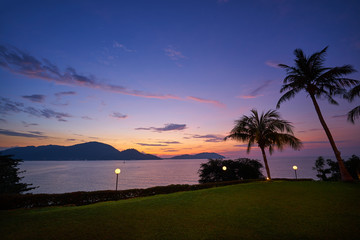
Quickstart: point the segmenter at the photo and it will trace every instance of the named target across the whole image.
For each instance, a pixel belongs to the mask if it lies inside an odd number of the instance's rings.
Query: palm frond
[[[347,120],[352,123],[354,124],[355,123],[355,119],[359,118],[360,116],[360,106],[358,106],[356,107],[350,111],[348,112],[347,116]]]
[[[278,109],[280,108],[280,104],[288,100],[289,100],[294,97],[297,92],[298,92],[297,89],[293,89],[287,92],[279,99],[277,104],[276,107]]]
[[[358,85],[353,88],[347,93],[346,97],[351,103],[355,97],[360,97],[360,84]]]

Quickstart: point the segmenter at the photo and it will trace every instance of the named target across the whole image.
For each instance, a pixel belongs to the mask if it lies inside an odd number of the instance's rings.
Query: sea
[[[198,171],[202,163],[206,163],[208,159],[165,159],[161,160],[110,160],[88,161],[23,161],[19,167],[21,171],[25,171],[19,176],[23,177],[22,182],[39,187],[25,193],[61,193],[83,191],[112,190],[116,190],[116,178],[115,169],[119,167],[121,171],[118,177],[118,190],[132,189],[137,188],[147,188],[157,186],[164,186],[174,184],[198,184],[199,176]],[[268,160],[272,178],[309,178],[316,179],[316,172],[312,168],[316,159],[307,157],[302,158],[281,158]],[[296,174],[293,168],[294,164],[298,167]],[[264,176],[266,176],[265,169],[263,169]]]

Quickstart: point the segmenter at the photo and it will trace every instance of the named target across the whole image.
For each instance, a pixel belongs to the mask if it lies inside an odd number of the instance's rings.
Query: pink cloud
[[[171,58],[170,59],[174,60],[178,60],[186,57],[181,53],[182,52],[176,50],[174,47],[170,46],[168,48],[164,49],[165,53],[165,55],[166,55]]]
[[[211,100],[199,98],[198,97],[188,96],[187,99],[194,101],[200,102],[202,103],[206,103],[213,104],[219,107],[225,107],[226,105],[220,102],[215,100]]]
[[[269,60],[265,62],[266,65],[274,68],[280,68],[278,65],[279,63],[275,61],[273,61]]]

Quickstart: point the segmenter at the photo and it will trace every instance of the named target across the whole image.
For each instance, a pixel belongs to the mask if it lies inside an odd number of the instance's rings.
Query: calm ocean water
[[[23,182],[30,183],[40,187],[30,192],[33,193],[60,193],[80,191],[111,190],[115,190],[116,178],[115,169],[120,167],[118,189],[146,188],[156,186],[163,186],[173,184],[197,184],[199,179],[197,171],[199,170],[201,163],[207,162],[207,159],[196,159],[172,160],[168,159],[166,160],[142,160],[122,161],[118,160],[110,161],[24,161],[20,166],[20,170],[27,170],[20,176],[24,176]],[[316,179],[315,173],[312,169],[316,158],[298,158],[294,159],[290,158],[285,158],[281,159],[269,159],[270,170],[273,178],[295,178],[295,174],[292,166],[297,164],[298,168],[297,174],[299,178],[311,178]]]

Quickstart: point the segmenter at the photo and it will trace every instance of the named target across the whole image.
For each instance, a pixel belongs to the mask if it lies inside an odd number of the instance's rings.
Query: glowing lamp
[[[295,177],[297,180],[297,171],[298,167],[295,165],[294,164],[293,169],[295,172]]]
[[[226,165],[225,167],[224,165],[222,168],[223,171],[226,171],[227,169]]]
[[[121,171],[118,167],[115,171],[116,175],[116,190],[117,192],[118,184],[118,176]]]

